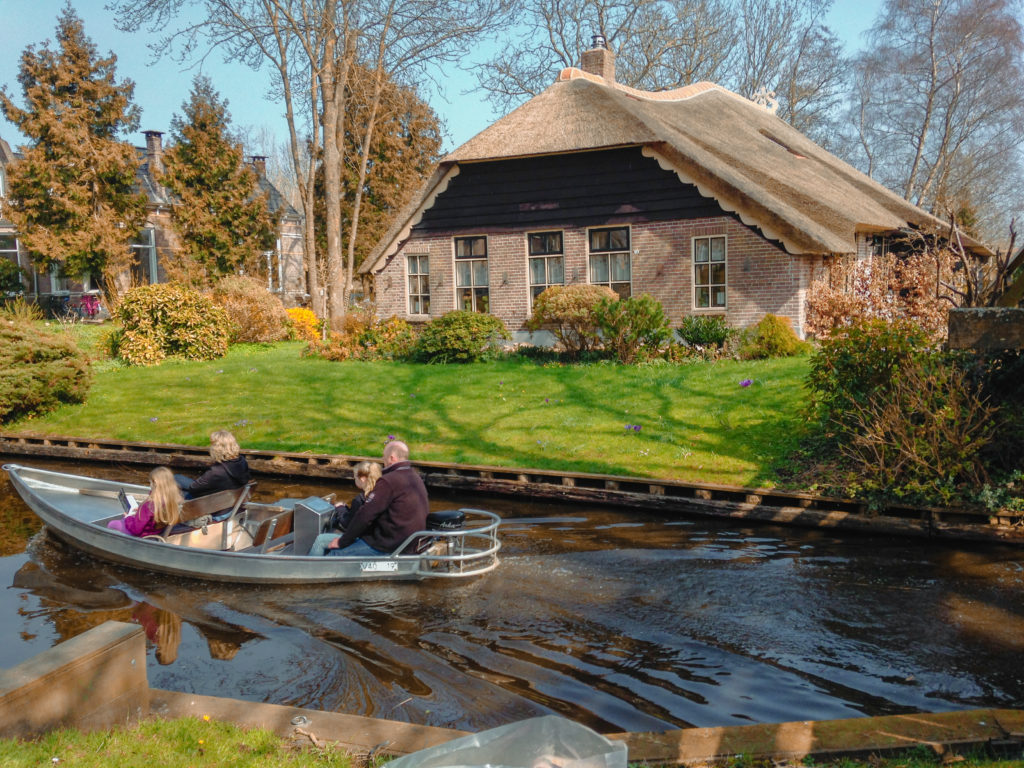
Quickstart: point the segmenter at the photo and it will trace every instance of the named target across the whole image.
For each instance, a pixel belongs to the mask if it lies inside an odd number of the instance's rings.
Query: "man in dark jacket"
[[[384,469],[380,478],[362,506],[353,516],[343,534],[328,543],[326,555],[389,555],[412,534],[425,530],[429,505],[426,487],[419,475],[409,462],[409,447],[402,441],[392,441],[387,444],[383,453]]]

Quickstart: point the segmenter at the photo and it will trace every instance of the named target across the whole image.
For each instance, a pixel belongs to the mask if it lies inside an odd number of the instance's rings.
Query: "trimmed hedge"
[[[508,332],[501,320],[491,315],[456,309],[426,324],[417,338],[413,354],[416,360],[429,363],[474,362],[492,357],[497,352],[497,341],[510,339]]]
[[[62,334],[51,334],[30,326],[23,326],[9,320],[0,319],[0,423],[47,412],[67,403],[80,403],[85,401],[91,382],[91,369],[87,358],[70,338]]]

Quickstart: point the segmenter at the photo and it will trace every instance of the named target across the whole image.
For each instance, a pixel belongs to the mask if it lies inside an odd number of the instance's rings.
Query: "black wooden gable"
[[[662,169],[656,160],[643,156],[640,147],[487,162],[461,164],[459,173],[424,213],[414,231],[445,230],[480,230],[501,227],[535,227],[590,226],[616,222],[688,219],[727,215],[713,199],[702,197],[694,186],[682,183],[675,173]]]

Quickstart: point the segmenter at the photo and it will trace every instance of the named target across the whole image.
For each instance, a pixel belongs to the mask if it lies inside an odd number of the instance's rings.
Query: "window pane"
[[[488,286],[488,272],[487,261],[484,259],[471,261],[473,268],[473,284],[476,286]]]
[[[420,301],[418,296],[412,295],[414,296],[410,296],[410,314],[421,314],[420,305]]]
[[[725,301],[726,293],[725,288],[716,288],[714,292],[714,307],[724,307],[726,303]]]
[[[425,275],[421,275],[418,279],[419,279],[419,293],[425,295],[429,295],[429,276]]]
[[[710,244],[711,250],[711,261],[725,261],[725,238],[717,237],[715,238],[711,238]]]
[[[710,293],[708,287],[698,287],[696,290],[696,299],[695,303],[698,308],[710,307]]]
[[[549,284],[564,284],[564,260],[562,256],[550,258],[548,261],[548,280]]]
[[[470,311],[473,309],[472,302],[472,289],[468,288],[459,289],[459,303],[462,310]]]
[[[601,255],[591,256],[591,282],[597,284],[607,283],[609,279],[608,264],[608,257]]]
[[[607,230],[590,230],[590,251],[607,250],[608,240],[608,234]]]
[[[539,295],[546,289],[546,286],[535,286],[531,288],[531,295],[533,300],[536,300]]]
[[[487,288],[475,288],[476,307],[476,311],[483,313],[489,312],[489,297]]]
[[[716,263],[709,266],[711,270],[710,275],[710,281],[712,284],[721,285],[725,283],[725,264]]]
[[[459,287],[471,285],[471,278],[472,268],[470,263],[466,262],[456,263],[457,287]]]
[[[705,264],[698,264],[695,268],[695,284],[699,286],[709,284],[709,265]]]
[[[414,275],[410,275],[408,279],[409,286],[408,290],[410,294],[414,294],[418,293],[419,283],[419,278]]]
[[[616,283],[611,286],[621,299],[625,299],[630,297],[631,292],[630,283]]]
[[[610,257],[611,261],[611,279],[617,281],[630,281],[630,260],[628,254],[617,254]]]
[[[421,314],[429,314],[430,310],[430,300],[429,296],[424,296],[421,301]]]
[[[0,235],[0,251],[16,251],[16,241],[13,235]]]
[[[629,230],[626,228],[619,228],[612,230],[609,234],[609,248],[612,250],[625,250],[629,248]]]
[[[531,285],[540,285],[546,283],[545,268],[545,259],[541,258],[530,259],[530,279]]]
[[[707,262],[709,259],[709,244],[707,239],[699,239],[694,241],[694,258],[695,262]]]

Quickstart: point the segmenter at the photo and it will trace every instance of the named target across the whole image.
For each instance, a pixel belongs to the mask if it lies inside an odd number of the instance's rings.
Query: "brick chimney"
[[[158,131],[143,131],[146,142],[146,157],[151,172],[156,173],[163,173],[162,156],[162,132]]]
[[[615,82],[615,54],[608,48],[606,38],[599,33],[592,36],[592,47],[582,53],[581,62],[581,69],[585,72],[599,76],[610,82]]]
[[[252,165],[259,177],[264,178],[266,175],[266,164],[267,156],[254,155],[250,157]]]

